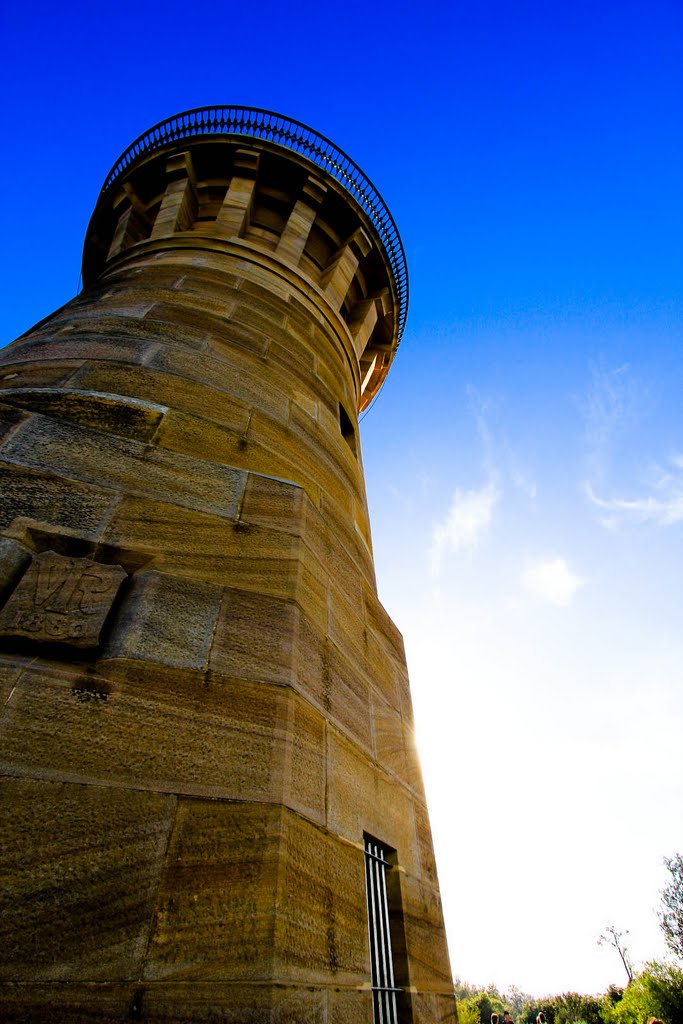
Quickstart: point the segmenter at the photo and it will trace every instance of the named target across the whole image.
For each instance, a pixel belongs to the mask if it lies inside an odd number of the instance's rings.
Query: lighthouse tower
[[[82,293],[0,353],[0,731],[3,903],[0,919],[0,1015],[5,1022],[76,1022],[415,1024],[455,1020],[454,1001],[428,818],[414,741],[410,696],[401,637],[377,599],[357,418],[384,382],[403,329],[408,294],[403,250],[393,221],[375,187],[333,143],[295,121],[248,108],[216,107],[179,114],[138,138],[108,174],[86,234]]]

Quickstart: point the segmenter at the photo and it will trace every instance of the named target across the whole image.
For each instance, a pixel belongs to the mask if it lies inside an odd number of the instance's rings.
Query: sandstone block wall
[[[224,145],[224,186],[215,173],[213,154],[166,154],[141,167],[95,217],[85,252],[93,267],[85,292],[0,353],[0,765],[4,902],[0,915],[0,1001],[7,1021],[272,1021],[369,1022],[372,1018],[363,839],[369,833],[396,851],[394,917],[405,995],[402,1020],[431,1022],[453,1020],[452,988],[430,834],[415,745],[402,639],[377,600],[357,422],[363,383],[372,377],[390,309],[369,294],[382,265],[357,211],[346,212],[339,195],[295,162],[278,189],[275,157]],[[316,220],[318,205],[329,195],[352,240]],[[252,176],[261,156],[265,179]]]

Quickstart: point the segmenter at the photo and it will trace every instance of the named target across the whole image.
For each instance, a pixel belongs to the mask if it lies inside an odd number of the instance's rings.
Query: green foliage
[[[651,962],[625,989],[612,984],[601,998],[571,992],[539,999],[523,995],[518,989],[512,989],[503,998],[494,986],[484,989],[456,982],[456,995],[459,1024],[490,1024],[491,1013],[498,1013],[502,1024],[503,1010],[510,1009],[516,1024],[535,1024],[539,1012],[544,1011],[547,1024],[646,1024],[651,1017],[659,1018],[666,1024],[683,1024],[683,968],[667,962]],[[517,1009],[522,998],[524,1004]]]
[[[481,1024],[479,1008],[469,999],[456,1001],[457,1006],[458,1024]]]
[[[625,991],[623,987],[613,984],[611,984],[608,988],[604,996],[605,1004],[609,1007],[614,1007],[623,997]]]
[[[652,962],[647,964],[645,969],[626,989],[621,1000],[607,1010],[607,1024],[645,1024],[651,1016],[659,1018],[667,1024],[679,1024],[683,1019],[683,969],[666,962]]]
[[[483,994],[486,994],[495,999],[502,1000],[503,998],[495,984],[491,983],[485,986],[471,984],[456,977],[454,984],[454,989],[456,1000],[463,1000]]]
[[[455,992],[459,1024],[490,1024],[491,1013],[498,1013],[502,1024],[503,1010],[509,1008],[503,1002],[499,992],[493,985],[487,990],[456,981]]]
[[[533,996],[527,993],[522,992],[517,986],[511,984],[502,997],[506,1005],[506,1008],[510,1010],[513,1019],[516,1023],[521,1016],[524,1007],[533,1002]]]
[[[554,1019],[554,1009],[552,1005],[552,999],[549,997],[543,1000],[531,998],[527,1000],[518,1014],[516,1020],[516,1024],[535,1024],[539,1012],[543,1011],[546,1017],[547,1024],[555,1024]]]
[[[604,1005],[602,1000],[593,996],[581,995],[577,993],[566,993],[555,997],[551,1001],[554,1019],[554,1024],[604,1024],[603,1009]]]
[[[672,858],[664,858],[664,862],[670,873],[671,879],[669,883],[661,892],[663,909],[658,913],[661,928],[668,947],[672,954],[683,961],[683,856],[677,852]]]
[[[567,993],[560,995],[550,996],[543,999],[532,999],[526,1003],[517,1018],[516,1024],[535,1024],[538,1013],[543,1010],[548,1024],[605,1024],[605,1019],[603,1015],[604,1003],[602,999],[594,996],[581,995],[576,993]]]

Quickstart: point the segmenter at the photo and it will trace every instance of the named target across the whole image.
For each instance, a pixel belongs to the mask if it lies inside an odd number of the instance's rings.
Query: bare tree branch
[[[598,939],[598,945],[610,945],[614,947],[618,953],[620,957],[628,978],[629,984],[634,978],[632,962],[629,951],[625,943],[625,937],[629,934],[628,930],[621,932],[617,930],[615,925],[607,925],[604,933]]]

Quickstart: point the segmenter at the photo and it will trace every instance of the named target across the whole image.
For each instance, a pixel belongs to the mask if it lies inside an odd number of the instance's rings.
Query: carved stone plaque
[[[126,573],[121,566],[98,563],[86,558],[69,558],[50,551],[33,555],[31,564],[0,613],[0,636],[33,640],[39,642],[60,643],[83,649],[96,647],[99,642],[101,629]]]

